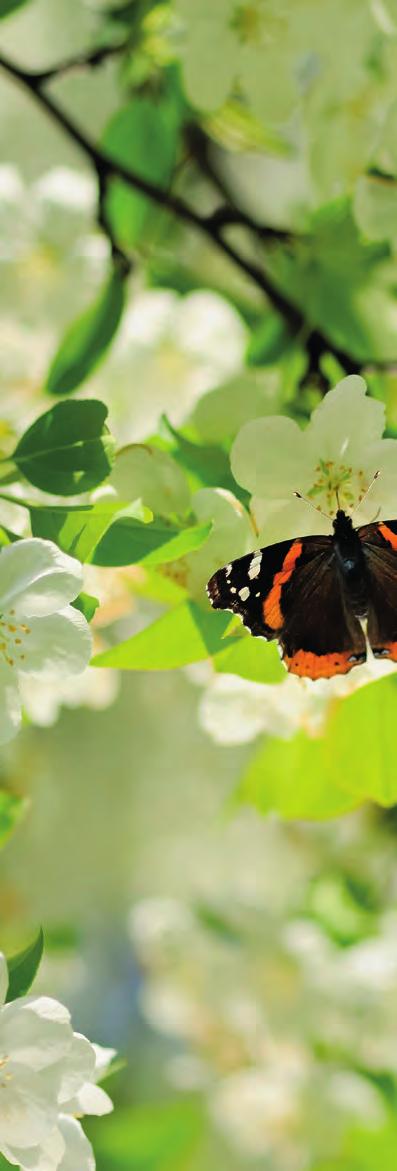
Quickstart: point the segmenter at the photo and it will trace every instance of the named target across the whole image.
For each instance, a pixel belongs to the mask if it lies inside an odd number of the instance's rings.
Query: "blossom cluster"
[[[104,1074],[115,1052],[91,1044],[84,1036],[73,1031],[69,1012],[60,1002],[45,996],[28,995],[7,1002],[8,972],[5,957],[0,953],[0,1088],[1,1098],[0,1121],[0,1150],[9,1163],[27,1171],[95,1171],[95,1161],[91,1145],[85,1135],[79,1120],[84,1114],[102,1115],[112,1110],[112,1103],[107,1093],[96,1083]]]

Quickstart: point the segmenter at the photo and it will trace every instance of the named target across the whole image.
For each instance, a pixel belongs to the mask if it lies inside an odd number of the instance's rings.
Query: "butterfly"
[[[268,640],[277,639],[285,666],[293,674],[314,679],[345,674],[366,660],[368,643],[375,658],[397,661],[397,520],[372,523],[355,528],[350,516],[339,507],[333,522],[333,535],[308,536],[271,545],[235,560],[214,574],[206,587],[212,607],[237,612],[252,635]]]

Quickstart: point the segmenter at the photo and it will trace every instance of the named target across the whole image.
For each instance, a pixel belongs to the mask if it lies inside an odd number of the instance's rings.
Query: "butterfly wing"
[[[329,538],[319,538],[306,538],[304,542],[297,540],[289,540],[255,551],[232,562],[214,574],[207,585],[207,592],[213,607],[232,611],[239,614],[244,623],[253,635],[269,639],[276,638],[284,623],[282,604],[282,595],[287,582],[303,557],[303,545],[307,546],[303,558],[312,560],[320,551],[319,544],[327,546]]]
[[[392,520],[361,527],[358,532],[363,545],[369,581],[369,600],[367,631],[369,641],[375,657],[397,660],[397,520]]]
[[[365,659],[365,640],[358,621],[345,608],[334,558],[332,537],[314,536],[280,543],[250,554],[231,563],[213,575],[206,589],[214,608],[229,609],[238,613],[253,635],[279,640],[287,669],[296,674],[316,678],[346,672]]]
[[[314,679],[331,677],[338,674],[346,674],[355,666],[365,661],[366,655],[365,637],[359,622],[349,606],[343,590],[333,551],[329,556],[322,555],[300,567],[293,581],[293,588],[287,584],[283,600],[285,619],[280,639],[284,662],[288,670],[294,674]]]

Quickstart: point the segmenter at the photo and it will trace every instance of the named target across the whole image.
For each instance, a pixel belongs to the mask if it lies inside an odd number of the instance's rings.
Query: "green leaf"
[[[155,622],[129,639],[98,655],[93,660],[93,665],[100,667],[116,667],[132,670],[167,670],[180,667],[190,663],[203,660],[216,653],[221,648],[223,636],[230,621],[230,615],[222,613],[211,613],[201,610],[197,604],[188,601],[163,615]]]
[[[9,976],[9,982],[6,1000],[7,1002],[26,995],[32,984],[40,964],[43,952],[44,942],[43,930],[40,928],[37,936],[33,942],[25,949],[16,955],[7,960]]]
[[[25,812],[28,804],[26,800],[6,790],[2,789],[0,791],[0,847],[3,846]]]
[[[199,1105],[194,1101],[184,1101],[119,1108],[114,1115],[102,1120],[87,1122],[88,1135],[94,1144],[98,1171],[108,1171],[111,1165],[112,1171],[187,1171],[191,1156],[196,1148],[201,1136],[203,1120]]]
[[[114,458],[114,442],[105,423],[108,412],[104,404],[94,399],[82,401],[61,402],[37,419],[21,438],[13,454],[13,459],[19,470],[35,487],[57,495],[75,495],[91,490],[104,480],[110,473]]]
[[[102,141],[103,146],[112,159],[130,168],[141,177],[163,187],[169,184],[176,159],[178,120],[175,102],[167,98],[157,102],[150,98],[135,96],[129,104],[115,114],[106,128]],[[106,200],[106,209],[118,242],[124,248],[134,247],[159,214],[158,206],[138,191],[133,190],[120,180],[113,180],[109,185],[109,190]]]
[[[248,366],[258,366],[275,364],[282,359],[286,351],[291,345],[291,334],[283,320],[275,313],[268,313],[253,332],[246,351],[246,359]]]
[[[286,819],[314,819],[318,820],[336,817],[355,807],[360,801],[345,792],[342,785],[338,785],[336,770],[328,770],[323,738],[309,739],[302,732],[289,741],[274,739],[266,740],[248,765],[238,790],[237,800],[255,806],[261,814],[275,813]]]
[[[128,511],[129,515],[146,522],[150,520],[152,515],[138,500],[127,507],[118,500],[103,499],[92,505],[77,506],[73,508],[65,506],[37,506],[27,503],[30,511],[32,532],[34,536],[52,540],[64,551],[84,562],[90,561],[99,542],[118,516]]]
[[[6,17],[12,13],[26,4],[28,0],[0,0],[0,19]]]
[[[243,678],[259,683],[279,683],[285,678],[285,669],[281,663],[278,651],[274,642],[267,643],[263,640],[255,638],[249,635],[240,636],[228,639],[228,645],[214,656],[214,666],[217,672],[235,674]]]
[[[287,743],[276,739],[267,741],[250,763],[241,784],[240,797],[266,813],[273,809],[287,817],[317,818],[332,817],[369,799],[389,808],[397,801],[397,781],[394,728],[397,714],[397,681],[394,675],[362,687],[346,699],[336,701],[323,735],[315,738],[306,736],[303,732]]]
[[[212,522],[183,528],[165,523],[157,518],[153,520],[152,512],[138,500],[130,505],[124,505],[120,501],[104,500],[93,505],[71,508],[29,505],[32,531],[34,536],[53,540],[64,551],[76,557],[83,562],[91,562],[100,566],[123,566],[141,562],[148,566],[156,566],[175,560],[200,547],[211,533]]]
[[[151,523],[146,525],[127,517],[122,517],[111,525],[98,544],[91,559],[93,563],[99,566],[120,566],[138,563],[153,567],[176,560],[201,547],[209,535],[212,527],[211,522],[182,529],[170,525],[166,525],[156,519]]]
[[[82,613],[88,622],[92,620],[99,605],[99,599],[82,591],[74,601],[72,605]]]
[[[267,260],[273,275],[287,295],[303,312],[310,326],[320,329],[333,345],[344,350],[359,363],[375,361],[390,363],[397,358],[397,343],[394,319],[395,305],[396,265],[388,261],[389,249],[387,244],[364,240],[361,236],[352,214],[351,199],[341,198],[322,208],[316,213],[310,226],[310,238],[302,239],[289,248],[275,247]]]
[[[125,279],[118,269],[114,269],[104,285],[96,301],[70,325],[52,361],[46,381],[46,390],[52,395],[66,395],[75,390],[92,372],[104,357],[109,346],[114,337],[120,322],[125,302]]]
[[[220,446],[209,444],[200,444],[192,441],[176,430],[165,416],[163,416],[165,425],[175,441],[175,445],[172,450],[173,457],[194,479],[194,486],[221,487],[230,491],[245,504],[249,499],[249,495],[235,481],[230,469],[230,461],[228,455]]]
[[[347,699],[339,702],[328,724],[324,744],[324,752],[328,759],[327,764],[330,772],[332,758],[332,774],[339,779],[341,786],[358,801],[371,799],[388,808],[397,801],[397,773],[395,759],[395,744],[394,727],[397,716],[397,680],[394,674],[362,687]]]

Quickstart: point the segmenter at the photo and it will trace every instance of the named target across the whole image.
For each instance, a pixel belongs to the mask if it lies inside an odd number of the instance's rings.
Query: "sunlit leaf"
[[[124,515],[128,508],[129,515],[145,523],[151,519],[151,511],[143,507],[139,500],[128,506],[124,506],[119,500],[103,499],[94,504],[78,506],[74,508],[58,506],[40,506],[30,505],[31,524],[33,536],[54,540],[63,551],[76,557],[83,562],[90,561],[100,540],[119,515]]]
[[[104,357],[120,323],[125,301],[125,281],[118,269],[114,269],[101,291],[96,301],[69,326],[51,364],[46,381],[46,388],[49,393],[55,395],[66,395],[75,390],[92,372]]]
[[[397,802],[397,774],[395,766],[394,726],[397,712],[397,680],[393,675],[362,687],[347,698],[336,703],[322,736],[311,737],[302,732],[288,742],[276,739],[268,740],[250,762],[242,782],[240,796],[265,813],[274,810],[287,817],[318,818],[335,816],[365,800],[371,799],[387,807]]]
[[[110,473],[114,458],[114,442],[105,423],[108,412],[104,404],[96,400],[61,402],[37,419],[22,436],[13,454],[13,459],[19,470],[30,483],[44,491],[59,495],[74,495],[89,491],[103,481]]]
[[[82,613],[88,622],[90,622],[94,616],[99,605],[99,599],[82,591],[76,598],[72,604]]]
[[[155,622],[129,639],[98,655],[93,660],[93,665],[103,667],[116,667],[132,670],[167,670],[205,659],[220,650],[222,639],[230,620],[230,616],[222,613],[213,614],[202,610],[194,602],[186,602],[163,615]]]
[[[252,804],[263,814],[274,812],[287,819],[324,819],[338,816],[359,805],[359,799],[347,793],[339,782],[332,758],[328,761],[323,738],[310,739],[302,732],[289,741],[274,738],[266,740],[256,753],[246,769],[238,793],[238,799],[245,803]]]
[[[214,658],[214,666],[217,672],[235,674],[245,679],[260,683],[274,683],[281,682],[286,676],[285,669],[281,663],[279,654],[275,643],[268,643],[264,640],[253,638],[249,635],[232,638],[228,639],[228,646],[224,649],[220,650]]]

